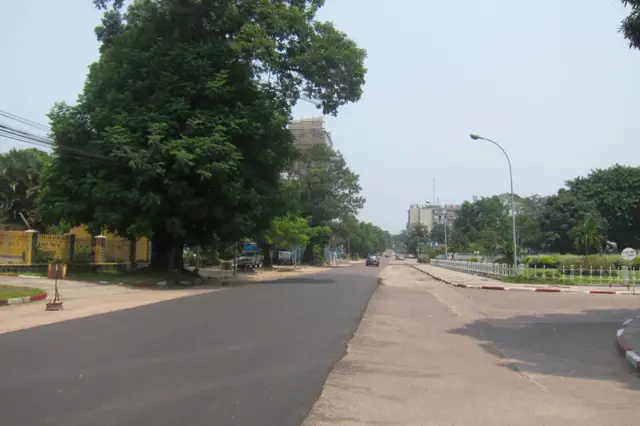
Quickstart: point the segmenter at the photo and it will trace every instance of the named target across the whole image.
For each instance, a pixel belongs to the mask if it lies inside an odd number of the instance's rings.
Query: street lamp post
[[[447,228],[448,226],[446,214],[446,210],[445,209],[444,220],[444,233],[445,253],[445,260],[448,260],[448,243]]]
[[[510,159],[506,151],[496,142],[488,138],[486,138],[474,133],[470,134],[471,139],[476,140],[482,140],[487,141],[495,145],[502,151],[506,158],[508,163],[509,169],[510,180],[511,200],[512,220],[513,224],[513,254],[514,272],[517,276],[518,270],[517,240],[516,229],[516,213],[514,195],[513,186],[512,167]]]

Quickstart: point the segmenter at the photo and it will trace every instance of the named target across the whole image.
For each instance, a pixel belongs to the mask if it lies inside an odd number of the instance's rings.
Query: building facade
[[[436,225],[444,225],[447,221],[450,225],[454,221],[461,206],[456,204],[448,204],[444,205],[434,204],[427,202],[424,204],[414,204],[409,207],[408,214],[407,231],[417,224],[424,225],[431,233]]]

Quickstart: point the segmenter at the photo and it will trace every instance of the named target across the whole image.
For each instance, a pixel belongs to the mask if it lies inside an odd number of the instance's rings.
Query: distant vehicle
[[[294,261],[294,253],[290,251],[279,251],[277,255],[276,264],[279,265],[293,265]]]
[[[405,258],[401,255],[396,255],[395,260],[405,260]]]
[[[237,264],[238,268],[242,269],[251,268],[258,268],[262,267],[263,263],[263,256],[258,254],[250,253],[243,253],[243,256],[237,258]]]
[[[385,253],[385,255],[383,255],[387,258],[390,256],[389,253]]]
[[[369,256],[366,260],[366,266],[374,266],[379,267],[379,258],[376,256]]]

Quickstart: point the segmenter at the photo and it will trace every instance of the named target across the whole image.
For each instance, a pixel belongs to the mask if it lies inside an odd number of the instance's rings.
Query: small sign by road
[[[626,261],[630,261],[634,260],[637,256],[637,252],[632,248],[626,248],[621,252],[622,259]]]

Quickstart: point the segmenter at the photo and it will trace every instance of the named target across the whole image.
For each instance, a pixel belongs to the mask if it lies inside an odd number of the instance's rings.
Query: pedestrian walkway
[[[620,290],[605,286],[588,286],[566,285],[550,283],[548,284],[524,284],[508,283],[486,277],[447,269],[426,264],[413,264],[409,263],[410,266],[436,279],[458,287],[489,290],[527,291],[532,292],[557,293],[595,294],[624,295],[635,295],[634,290]]]
[[[4,306],[0,307],[0,334],[7,332],[73,319],[115,311],[184,297],[204,294],[219,290],[219,288],[212,288],[200,287],[183,290],[151,290],[131,288],[114,284],[98,284],[87,282],[64,280],[59,280],[58,286],[64,310],[55,312],[45,311],[45,300],[21,305]],[[10,277],[0,277],[0,284],[39,288],[47,292],[49,301],[53,298],[54,290],[54,281],[46,279]]]
[[[632,425],[637,423],[638,380],[612,348],[612,319],[619,314],[600,309],[584,309],[606,306],[637,306],[636,298],[558,297],[533,297],[511,298],[506,305],[502,297],[487,297],[489,292],[474,292],[473,296],[438,282],[405,265],[392,264],[381,271],[382,282],[372,298],[359,328],[348,345],[345,357],[337,363],[327,379],[321,394],[303,426],[359,426],[382,425],[427,426],[539,426]]]

